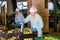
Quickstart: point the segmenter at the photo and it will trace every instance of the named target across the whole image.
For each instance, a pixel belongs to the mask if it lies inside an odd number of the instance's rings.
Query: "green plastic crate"
[[[58,38],[56,39],[60,40],[60,37],[59,36],[55,36],[47,35],[48,36],[36,37],[35,40],[42,40],[42,38],[49,37]]]
[[[10,24],[9,26],[12,28],[20,28],[21,25],[19,25],[13,24],[15,25]]]

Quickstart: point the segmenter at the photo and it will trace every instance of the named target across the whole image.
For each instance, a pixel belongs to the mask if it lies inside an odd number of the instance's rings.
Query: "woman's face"
[[[35,16],[36,13],[35,12],[31,12],[29,13],[33,16]]]
[[[20,13],[18,12],[20,11],[16,11],[16,14]]]

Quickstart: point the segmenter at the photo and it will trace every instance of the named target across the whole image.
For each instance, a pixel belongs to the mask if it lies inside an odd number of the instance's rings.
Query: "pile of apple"
[[[33,32],[28,28],[24,28],[21,32],[21,29],[17,28],[14,30],[8,30],[8,33],[13,33],[13,31],[17,31],[16,30],[23,33],[24,34],[31,34]]]
[[[6,38],[0,37],[0,40],[6,40]]]
[[[26,38],[23,40],[33,40],[33,38]]]
[[[60,40],[58,38],[48,37],[44,37],[46,38],[42,38],[42,40]]]
[[[16,37],[12,37],[7,40],[16,40]]]
[[[25,28],[23,31],[24,34],[32,34],[32,32],[29,28]]]
[[[8,30],[7,33],[13,33],[14,30]]]

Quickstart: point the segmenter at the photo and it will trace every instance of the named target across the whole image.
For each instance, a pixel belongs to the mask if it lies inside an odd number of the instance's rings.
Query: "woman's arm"
[[[29,14],[26,18],[27,19],[24,19],[25,24],[26,23],[29,22],[31,16]]]
[[[39,28],[43,28],[44,24],[43,23],[42,17],[40,16],[38,16],[39,24]]]

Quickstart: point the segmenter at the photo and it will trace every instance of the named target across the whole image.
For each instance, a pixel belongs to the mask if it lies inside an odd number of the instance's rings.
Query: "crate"
[[[13,38],[11,37],[16,37],[16,40],[29,40],[27,39],[31,40],[34,40],[35,38],[36,36],[37,38],[37,31],[34,31],[30,34],[25,34],[22,32],[17,31],[19,30],[8,30],[8,31],[4,33],[0,32],[0,37],[8,39]]]
[[[60,40],[60,37],[58,36],[46,35],[48,36],[36,37],[35,40],[41,40],[46,37],[49,37],[52,38],[50,37],[55,38],[59,40]]]
[[[34,32],[31,34],[22,34],[20,35],[20,39],[23,40],[26,38],[32,38],[34,40],[35,38],[36,36],[37,38],[37,32],[38,31]]]

